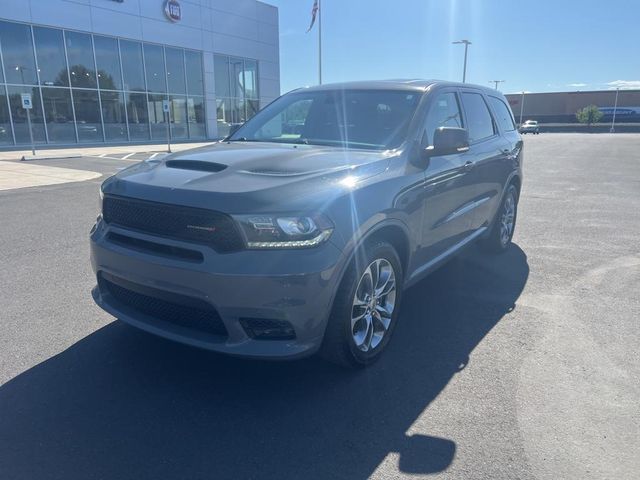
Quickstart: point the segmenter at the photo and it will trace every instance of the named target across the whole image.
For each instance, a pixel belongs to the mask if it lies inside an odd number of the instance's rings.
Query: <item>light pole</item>
[[[523,111],[524,103],[525,93],[526,92],[522,91],[521,100],[520,117],[520,121],[519,123],[520,127],[522,125]]]
[[[465,83],[466,81],[466,75],[467,59],[468,47],[472,42],[468,41],[470,40],[462,39],[464,40],[456,41],[452,42],[452,44],[464,44],[465,46],[464,60],[463,71],[463,77],[462,82]]]
[[[505,80],[492,80],[488,82],[490,83],[494,83],[495,85],[495,90],[498,90],[498,86],[500,82],[501,83],[505,82]]]
[[[614,133],[615,131],[615,122],[617,109],[619,90],[619,88],[616,88],[616,92],[615,99],[613,115],[612,124],[610,129],[610,133]]]

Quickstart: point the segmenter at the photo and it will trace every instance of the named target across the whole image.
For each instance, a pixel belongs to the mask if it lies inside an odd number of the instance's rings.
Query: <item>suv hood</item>
[[[256,206],[268,208],[284,202],[294,202],[299,199],[311,197],[332,188],[344,189],[340,182],[349,176],[351,185],[355,182],[369,178],[385,171],[391,157],[398,152],[355,150],[321,146],[264,143],[233,142],[216,144],[167,156],[163,160],[141,162],[120,172],[106,181],[103,187],[104,193],[127,196],[170,203],[202,205],[203,199],[207,199],[205,205],[219,201],[230,202],[231,207],[220,210],[240,212],[247,209],[255,211]]]

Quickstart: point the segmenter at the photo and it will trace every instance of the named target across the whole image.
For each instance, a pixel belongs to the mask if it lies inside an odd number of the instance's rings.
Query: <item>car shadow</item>
[[[296,478],[368,478],[389,453],[397,453],[401,471],[424,474],[445,470],[455,458],[455,439],[405,433],[454,376],[465,367],[474,348],[493,327],[512,310],[527,281],[529,270],[525,253],[515,245],[505,255],[484,257],[473,248],[406,292],[396,335],[384,357],[370,368],[360,371],[345,371],[314,358],[295,362],[256,362],[230,358],[168,342],[115,321],[0,387],[0,470],[5,479],[103,479]]]

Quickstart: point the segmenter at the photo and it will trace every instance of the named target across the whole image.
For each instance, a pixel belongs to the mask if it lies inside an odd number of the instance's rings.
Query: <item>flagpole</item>
[[[318,7],[319,21],[318,28],[318,43],[319,49],[318,56],[319,66],[318,64],[319,70],[319,84],[322,85],[322,11],[321,0],[318,0]]]

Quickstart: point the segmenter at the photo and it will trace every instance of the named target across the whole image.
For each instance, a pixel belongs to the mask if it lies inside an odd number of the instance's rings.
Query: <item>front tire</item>
[[[391,245],[385,242],[377,242],[356,253],[355,258],[345,274],[336,296],[321,349],[322,357],[333,363],[352,368],[367,366],[378,359],[387,345],[396,326],[402,292],[403,278],[402,266],[397,253]]]
[[[503,253],[510,247],[515,228],[517,218],[518,196],[518,191],[514,184],[510,184],[504,196],[495,218],[489,235],[481,244],[484,250],[493,253]]]

